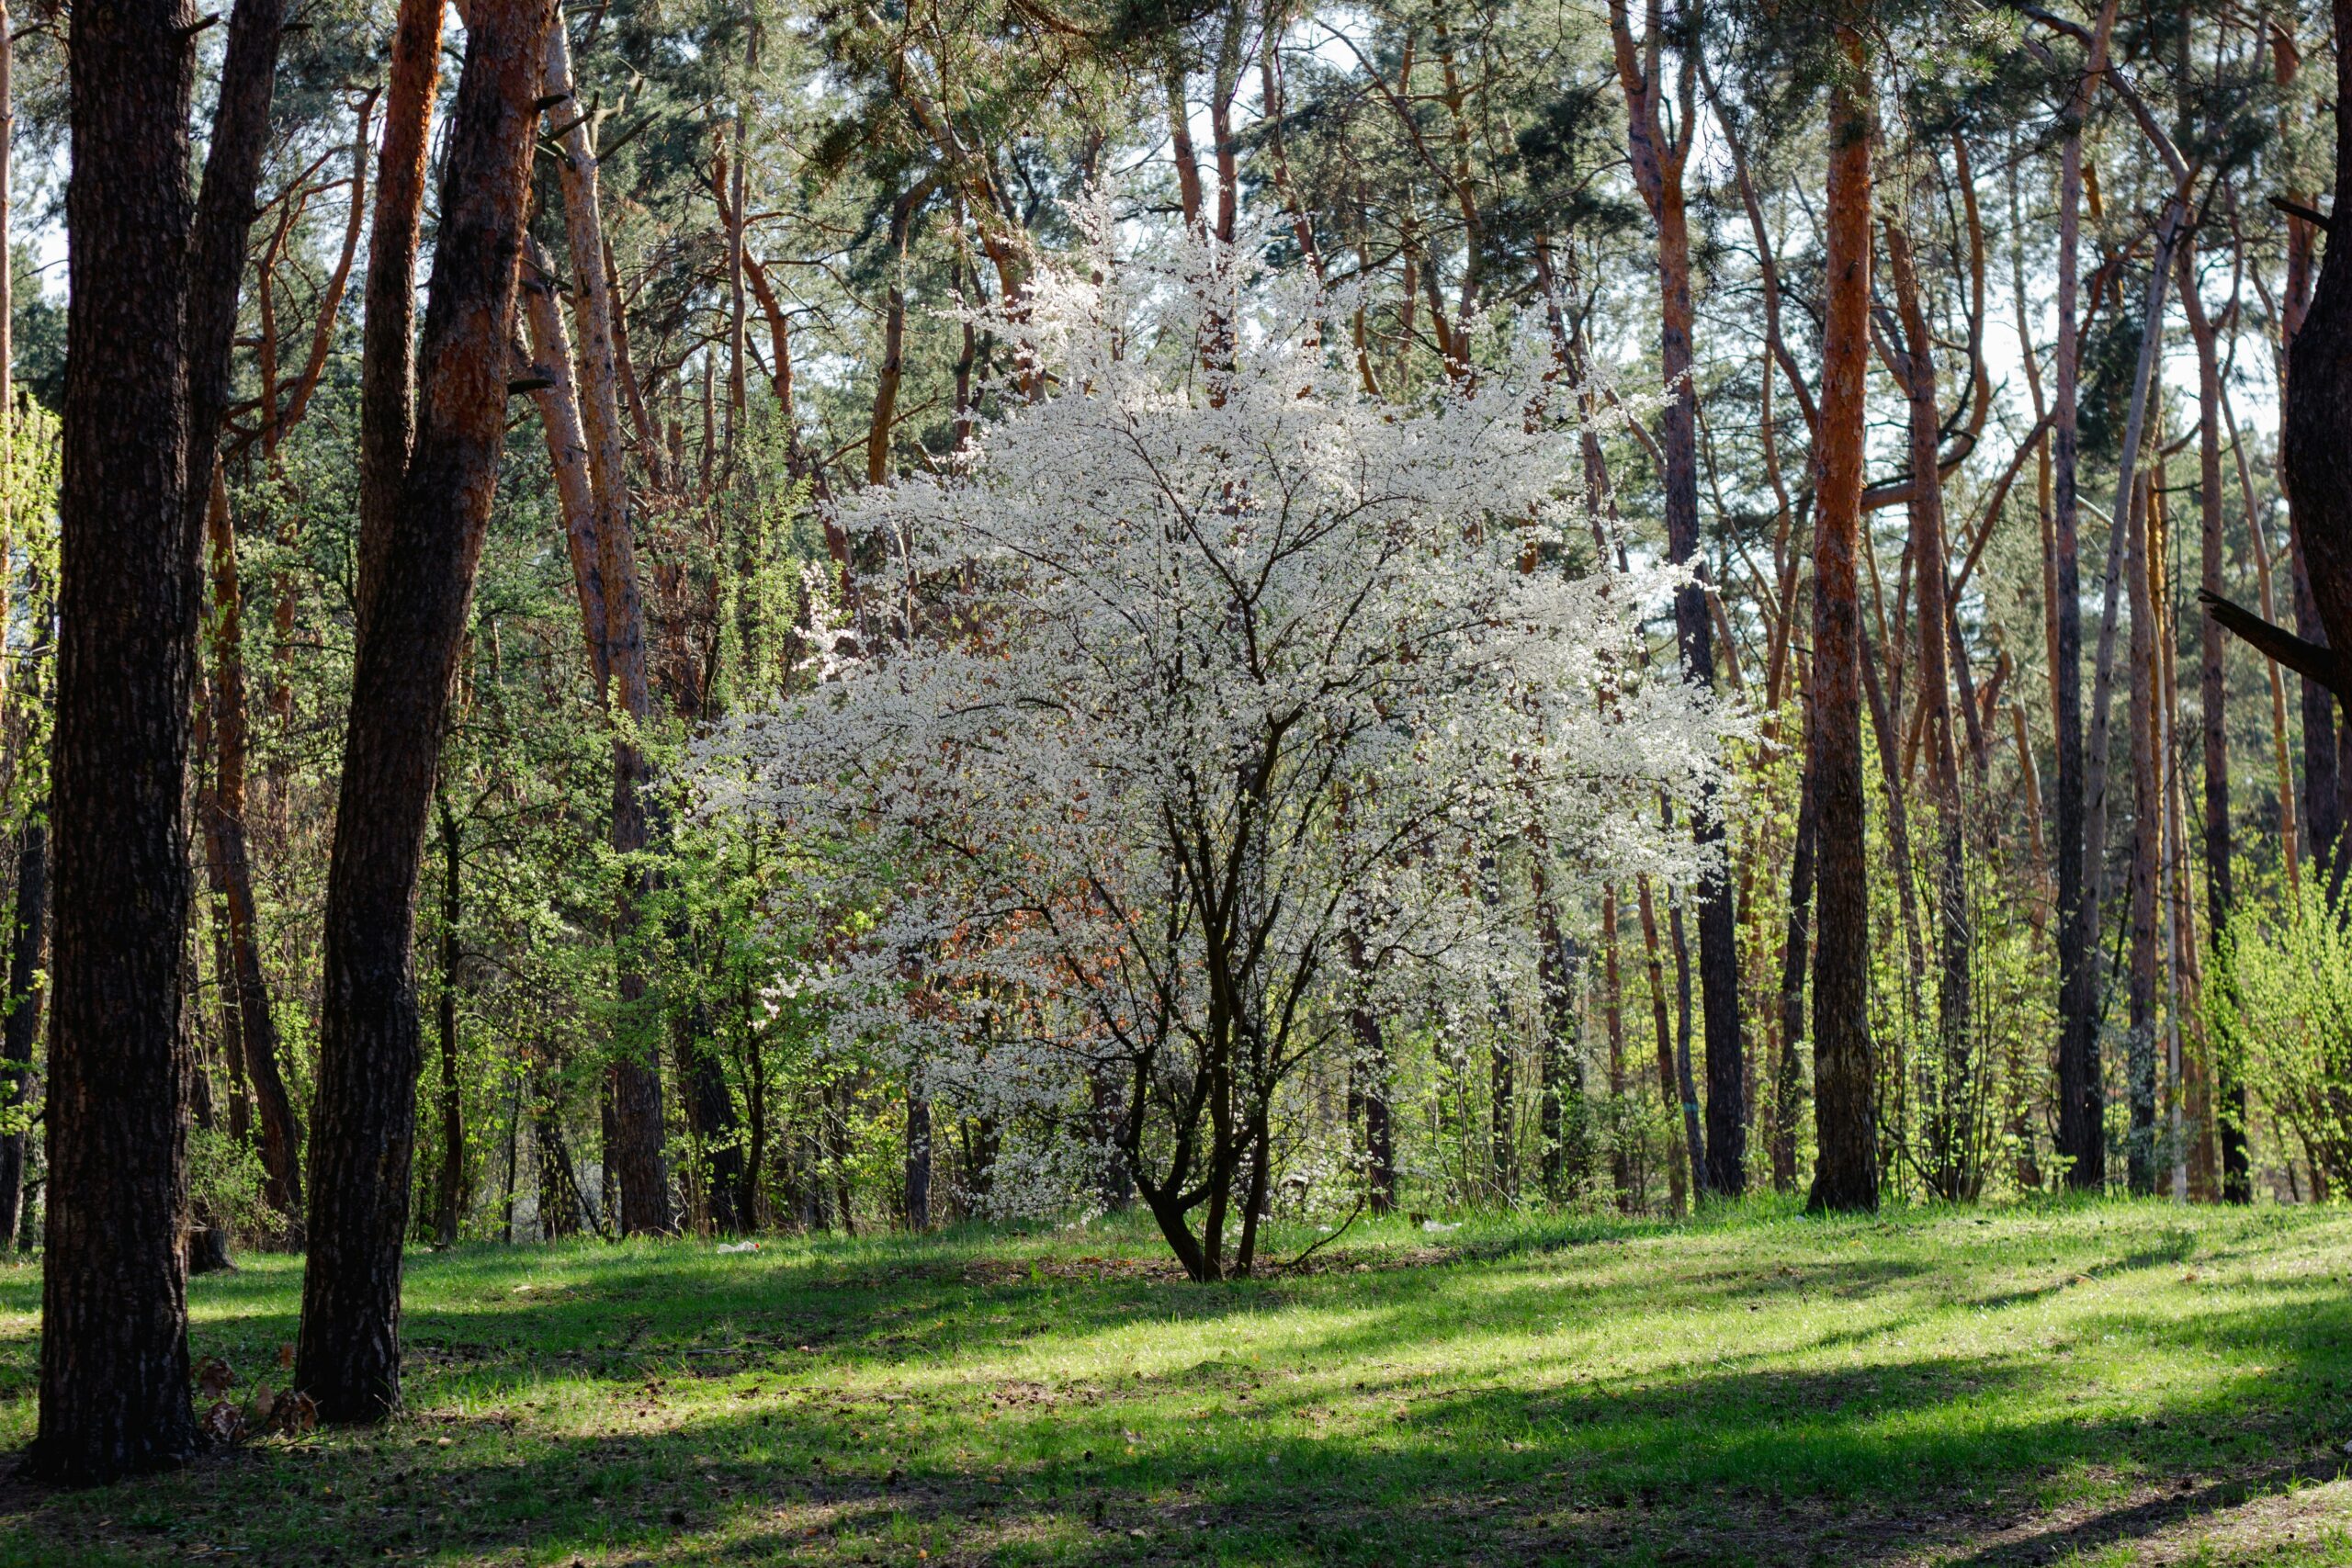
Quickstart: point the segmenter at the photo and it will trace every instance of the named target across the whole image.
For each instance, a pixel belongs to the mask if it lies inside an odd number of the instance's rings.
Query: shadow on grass
[[[416,1260],[409,1281],[413,1414],[381,1433],[256,1447],[164,1477],[88,1494],[0,1500],[0,1563],[132,1561],[356,1562],[680,1563],[789,1561],[974,1562],[1892,1562],[1960,1553],[1990,1568],[2133,1540],[2301,1472],[2280,1456],[2341,1423],[2352,1374],[2352,1303],[2276,1280],[2187,1317],[2103,1299],[2066,1321],[2065,1331],[2260,1363],[2152,1396],[2129,1416],[2078,1416],[2065,1404],[2071,1371],[2019,1345],[1993,1354],[1895,1347],[1888,1335],[1927,1310],[2039,1308],[2045,1292],[1966,1298],[1910,1259],[1805,1258],[1792,1267],[1694,1258],[1662,1284],[1599,1250],[1589,1276],[1559,1273],[1569,1241],[1527,1239],[1476,1266],[1342,1275],[1210,1290],[1122,1278],[967,1283],[960,1246],[788,1247],[723,1260],[686,1248],[458,1254]],[[197,1352],[265,1369],[292,1334],[294,1263],[272,1259],[195,1291]],[[1699,1310],[1722,1332],[1676,1365],[1587,1355],[1585,1330]],[[2038,1480],[2090,1466],[2120,1479],[2118,1500],[2030,1538],[1983,1548],[1997,1525],[2035,1508]],[[2075,1237],[2075,1259],[2118,1281],[2185,1258],[2172,1245],[2123,1248],[2111,1263]],[[1746,1304],[1820,1308],[1766,1344],[1745,1342]],[[12,1382],[30,1371],[28,1334],[0,1335],[0,1369]],[[1203,1343],[1138,1371],[1137,1356],[1182,1325]],[[1868,1340],[1886,1352],[1862,1365],[1807,1364]],[[22,1279],[0,1278],[0,1311],[22,1312]],[[1430,1370],[1457,1350],[1468,1370]]]

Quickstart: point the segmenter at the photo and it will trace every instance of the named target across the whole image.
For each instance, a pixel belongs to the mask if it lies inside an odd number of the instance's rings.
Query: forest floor
[[[720,1254],[707,1242],[465,1248],[409,1261],[407,1414],[385,1428],[260,1438],[162,1477],[76,1494],[0,1485],[0,1564],[431,1562],[635,1568],[707,1563],[2352,1563],[2352,1211],[2270,1209],[2234,1213],[2116,1202],[1891,1213],[1881,1220],[1814,1222],[1764,1201],[1687,1225],[1601,1219],[1480,1223],[1433,1235],[1399,1222],[1357,1225],[1297,1273],[1206,1289],[1172,1278],[1153,1235],[1130,1223],[1022,1233],[968,1228],[922,1239],[763,1240],[756,1254]],[[248,1256],[238,1273],[192,1283],[192,1353],[227,1362],[240,1401],[276,1382],[297,1325],[299,1261]],[[39,1274],[0,1266],[0,1447],[20,1448],[35,1423]]]

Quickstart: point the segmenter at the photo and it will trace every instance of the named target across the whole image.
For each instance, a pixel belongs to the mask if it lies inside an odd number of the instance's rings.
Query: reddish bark
[[[328,885],[318,1100],[311,1150],[312,1244],[306,1275],[296,1379],[330,1421],[379,1420],[399,1407],[400,1247],[407,1227],[421,1042],[411,944],[418,876],[451,682],[467,622],[501,454],[525,196],[550,0],[476,0],[447,156],[413,437],[395,498],[375,503],[385,528],[363,604]]]
[[[1874,110],[1869,100],[1866,57],[1859,32],[1839,28],[1846,72],[1834,86],[1829,115],[1826,287],[1815,556],[1814,686],[1809,740],[1818,829],[1818,953],[1815,967],[1815,1118],[1818,1150],[1809,1208],[1874,1211],[1878,1202],[1875,1057],[1868,1022],[1868,892],[1860,726],[1862,645],[1858,562],[1864,435],[1864,381],[1870,347],[1871,158]]]

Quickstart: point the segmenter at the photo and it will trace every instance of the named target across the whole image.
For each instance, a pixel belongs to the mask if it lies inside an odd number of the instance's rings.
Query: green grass
[[[1611,1219],[1477,1223],[1442,1235],[1359,1224],[1311,1274],[1207,1289],[1167,1278],[1160,1250],[1138,1226],[763,1244],[756,1256],[719,1256],[703,1243],[464,1249],[409,1261],[409,1413],[387,1428],[262,1439],[170,1475],[80,1494],[0,1493],[0,1564],[109,1562],[763,1563],[1433,1562],[2352,1562],[2352,1213],[2270,1208],[2241,1213],[2113,1202],[1818,1223],[1763,1203],[1683,1227]],[[192,1352],[230,1362],[242,1396],[270,1382],[295,1331],[299,1262],[248,1256],[240,1273],[192,1284]],[[39,1274],[0,1266],[0,1446],[20,1447],[35,1422]]]

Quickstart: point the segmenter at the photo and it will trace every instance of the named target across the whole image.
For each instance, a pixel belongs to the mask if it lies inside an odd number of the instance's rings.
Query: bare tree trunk
[[[1919,699],[1939,818],[1938,952],[1939,955],[1938,1032],[1940,1058],[1932,1104],[1922,1107],[1929,1186],[1941,1197],[1953,1200],[1973,1193],[1965,1126],[1974,1097],[1970,1015],[1973,933],[1967,890],[1963,810],[1951,691],[1951,651],[1959,643],[1949,601],[1944,506],[1938,450],[1939,428],[1932,337],[1921,300],[1908,234],[1892,215],[1884,224],[1890,274],[1904,334],[1911,483],[1911,550],[1918,591]]]
[[[445,1249],[457,1244],[466,1194],[465,1140],[459,1071],[457,1002],[461,948],[458,925],[462,913],[460,834],[455,813],[444,791],[436,800],[443,875],[440,906],[438,1013],[442,1161],[437,1188],[436,1244]]]
[[[1612,1190],[1621,1210],[1632,1202],[1632,1167],[1622,1119],[1627,1088],[1617,883],[1604,884],[1600,912],[1603,973],[1601,1004],[1609,1053],[1609,1080],[1613,1126],[1616,1130],[1611,1147]]]
[[[2157,953],[2156,885],[2162,809],[2154,735],[2158,702],[2154,617],[2149,577],[2148,522],[2144,481],[2131,502],[2128,523],[2118,517],[2129,538],[2125,561],[2131,610],[2130,688],[2134,808],[2132,859],[2129,877],[2130,962],[2128,976],[2127,1093],[2130,1122],[2126,1146],[2127,1181],[2132,1194],[2145,1196],[2154,1191],[2156,1089],[2154,1018]]]
[[[1391,1111],[1388,1100],[1386,1051],[1382,1025],[1368,1001],[1360,1000],[1351,1009],[1351,1024],[1358,1057],[1356,1071],[1362,1082],[1369,1207],[1375,1217],[1392,1213],[1396,1199]]]
[[[1808,765],[1815,783],[1820,867],[1814,999],[1817,1156],[1808,1207],[1816,1210],[1875,1210],[1879,1199],[1876,1069],[1868,1021],[1868,899],[1860,709],[1863,653],[1858,564],[1864,427],[1864,381],[1870,347],[1871,157],[1875,114],[1869,98],[1864,45],[1858,31],[1838,28],[1848,69],[1834,86],[1829,114],[1828,223],[1815,558],[1814,682]]]
[[[2222,627],[2210,617],[2199,617],[2199,691],[2208,934],[2218,985],[2230,987],[2225,940],[2234,904],[2227,719],[2226,647]],[[2211,595],[2222,593],[2225,543],[2221,446],[2221,378],[2216,330],[2207,315],[2195,273],[2193,243],[2183,249],[2181,299],[2199,358],[2199,475],[2200,536],[2200,585]],[[2250,1203],[2253,1193],[2246,1137],[2247,1095],[2233,1052],[2218,1032],[2213,1038],[2222,1196],[2232,1203]],[[2291,863],[2293,825],[2290,813],[2282,825]],[[2249,514],[2250,530],[2259,524]]]
[[[420,1043],[412,949],[413,917],[434,776],[499,465],[527,172],[550,0],[475,0],[447,158],[413,441],[396,501],[379,507],[390,526],[362,612],[328,886],[318,1101],[311,1147],[311,1247],[307,1272],[296,1379],[329,1421],[379,1420],[398,1408],[401,1245],[407,1224]]]
[[[1701,1111],[1690,1055],[1692,1017],[1690,951],[1683,920],[1683,892],[1680,887],[1668,885],[1668,935],[1676,970],[1675,1070],[1694,1194],[1705,1194],[1713,1190],[1705,1156],[1700,1121]]]
[[[2105,850],[2087,841],[2087,800],[2081,696],[2081,637],[2079,558],[2079,261],[2083,174],[2082,124],[2102,74],[2117,0],[2103,0],[2086,67],[2066,114],[2067,135],[2062,152],[2057,266],[2053,432],[2056,640],[2056,756],[2055,843],[2059,973],[2058,1119],[2055,1148],[2072,1188],[2096,1191],[2105,1184],[2104,1098],[2098,1029],[2097,898],[2085,885],[2086,865]]]
[[[906,1103],[904,1194],[907,1227],[918,1234],[931,1227],[931,1185],[933,1170],[933,1134],[931,1105],[927,1096],[910,1088]]]
[[[2114,698],[2114,639],[2117,636],[2117,612],[2130,570],[2123,541],[2130,530],[2123,519],[2132,507],[2143,434],[2147,426],[2147,401],[2164,331],[2164,292],[2171,282],[2172,251],[2187,216],[2184,188],[2174,195],[2157,226],[2157,250],[2147,276],[2147,294],[2141,311],[2141,355],[2135,363],[2114,492],[2114,509],[2108,531],[2108,581],[2098,620],[2098,654],[2091,666],[2091,730],[2084,749],[2084,866],[2082,870],[2082,942],[2091,954],[2088,978],[2098,979],[2098,931],[2100,928],[2100,886],[2105,878],[2105,846],[2108,842],[2108,713]],[[2088,1002],[2096,1011],[2096,987]]]
[[[1811,761],[1808,757],[1800,786],[1800,804],[1792,856],[1791,887],[1783,945],[1780,1006],[1781,1039],[1776,1082],[1776,1104],[1770,1156],[1774,1190],[1793,1193],[1796,1180],[1798,1110],[1804,1095],[1804,1077],[1798,1055],[1804,1037],[1807,953],[1818,844],[1818,808]]]
[[[261,1156],[266,1176],[265,1198],[284,1219],[286,1247],[299,1251],[304,1244],[300,1132],[282,1075],[274,1011],[261,959],[247,824],[247,701],[242,653],[242,588],[223,476],[217,462],[209,477],[207,521],[216,616],[209,716],[218,757],[212,787],[199,797],[199,818],[208,840],[208,863],[224,918],[227,969],[219,978],[231,1005],[225,1010],[237,1036],[231,1047],[254,1093],[259,1122]]]
[[[597,558],[605,609],[606,705],[615,725],[611,845],[625,863],[647,849],[646,773],[640,733],[654,716],[645,664],[643,609],[628,498],[625,447],[619,409],[616,316],[602,228],[597,162],[588,118],[575,99],[568,40],[559,6],[545,24],[545,81],[550,113],[563,116],[559,172],[573,272],[581,410],[595,501]],[[658,1234],[672,1228],[669,1196],[662,1168],[662,1111],[656,1032],[646,1014],[646,983],[635,947],[646,874],[638,866],[627,866],[615,922],[620,1001],[619,1038],[611,1072],[617,1143],[607,1149],[621,1182],[619,1228],[626,1234]]]
[[[887,291],[882,349],[866,440],[866,483],[878,486],[888,479],[889,446],[902,373],[902,351],[906,308],[905,268],[910,225],[930,195],[931,183],[926,179],[902,194],[893,205],[889,231],[892,270]]]
[[[608,690],[607,614],[601,570],[596,509],[585,436],[582,433],[571,354],[556,300],[553,267],[537,244],[526,236],[527,269],[520,287],[533,359],[534,399],[539,413],[564,525],[567,548],[593,677],[600,693]]]
[[[1539,921],[1538,976],[1544,1004],[1544,1038],[1539,1107],[1546,1196],[1555,1202],[1582,1193],[1590,1175],[1589,1122],[1581,1065],[1575,1057],[1577,1036],[1575,958],[1539,859],[1531,876]]]
[[[2329,686],[2307,676],[2301,682],[2301,712],[2303,749],[2301,821],[2314,878],[2324,898],[2335,884],[2346,844],[2346,818],[2342,800],[2335,697]],[[2305,512],[2313,509],[2296,499],[2290,487],[2290,579],[2297,633],[2307,641],[2332,650],[2332,640],[2314,595],[2304,547]],[[2290,468],[2286,474],[2290,485],[2294,477]]]
[[[1675,1139],[1668,1153],[1670,1203],[1677,1215],[1684,1212],[1688,1201],[1688,1168],[1680,1145],[1682,1142],[1681,1097],[1678,1088],[1674,1046],[1653,897],[1646,874],[1637,880],[1637,908],[1644,937],[1647,983],[1651,999],[1659,1088],[1668,1115],[1678,1118]],[[1703,1166],[1698,1173],[1703,1181]]]
[[[1631,33],[1626,0],[1611,0],[1611,26],[1617,70],[1628,103],[1628,148],[1636,180],[1657,230],[1657,257],[1661,301],[1660,362],[1667,390],[1659,425],[1668,554],[1700,575],[1675,596],[1678,639],[1685,676],[1703,687],[1714,684],[1713,634],[1699,530],[1695,389],[1692,360],[1693,300],[1683,172],[1694,129],[1695,46],[1681,50],[1677,83],[1679,116],[1671,138],[1665,125],[1661,8],[1652,0],[1640,54]],[[1737,931],[1732,886],[1723,868],[1703,872],[1695,889],[1699,931],[1702,1000],[1706,1035],[1707,1129],[1703,1185],[1710,1191],[1732,1197],[1746,1190],[1746,1089],[1739,1013]],[[1693,810],[1690,828],[1702,854],[1719,855],[1724,836],[1719,804],[1710,793]]]

